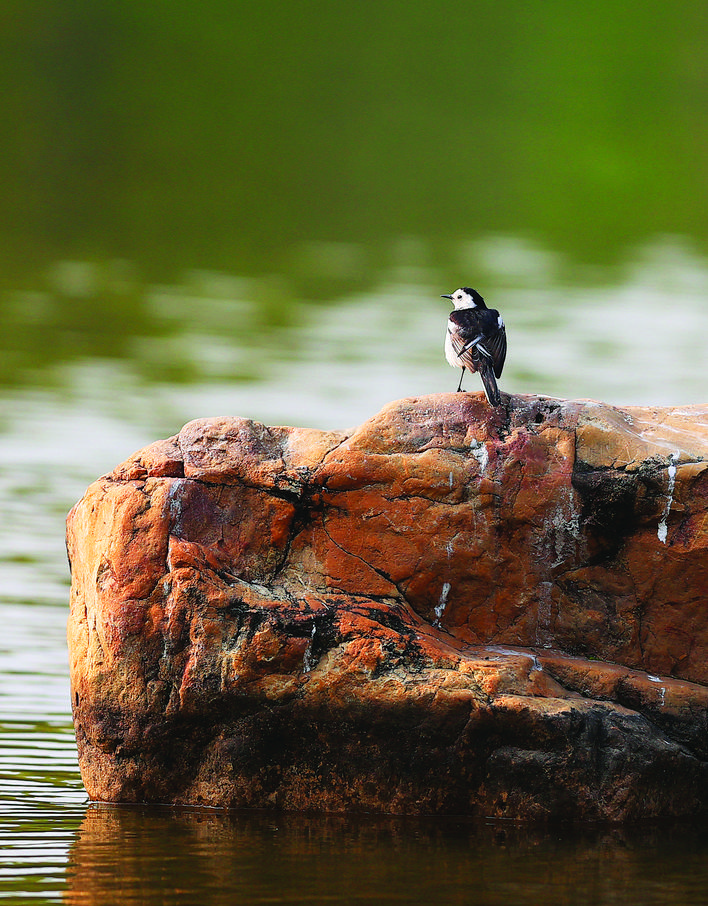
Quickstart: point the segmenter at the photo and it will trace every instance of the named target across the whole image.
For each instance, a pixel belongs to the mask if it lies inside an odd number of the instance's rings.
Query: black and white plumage
[[[488,309],[481,295],[475,290],[468,287],[462,287],[451,294],[441,296],[453,302],[454,308],[449,315],[445,345],[446,358],[451,366],[463,368],[457,390],[461,391],[465,369],[479,373],[482,380],[486,397],[490,405],[495,407],[501,405],[501,399],[496,380],[501,376],[505,360],[507,347],[506,331],[503,319],[496,309]]]

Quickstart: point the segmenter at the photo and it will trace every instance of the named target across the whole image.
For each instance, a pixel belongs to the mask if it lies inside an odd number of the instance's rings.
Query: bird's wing
[[[451,333],[452,345],[462,364],[472,371],[476,371],[482,361],[491,359],[495,375],[500,378],[504,365],[507,346],[505,327],[498,327],[499,313],[495,310],[488,310],[483,313],[462,310],[451,312],[449,318],[456,327]],[[479,343],[466,348],[464,347],[478,339]]]
[[[486,356],[477,345],[471,347],[465,350],[465,342],[458,339],[457,344],[453,336],[453,347],[457,353],[460,363],[473,372],[478,371],[482,363],[485,359],[489,360],[489,356]],[[482,342],[482,347],[486,348]]]
[[[497,378],[501,376],[506,357],[507,345],[506,332],[504,327],[496,329],[494,333],[485,340],[484,343],[492,358],[495,374]]]
[[[476,371],[483,355],[475,345],[469,345],[475,340],[482,341],[483,332],[478,319],[465,310],[464,315],[454,311],[450,315],[450,321],[452,325],[450,329],[450,337],[452,346],[462,365],[466,367],[471,371]]]

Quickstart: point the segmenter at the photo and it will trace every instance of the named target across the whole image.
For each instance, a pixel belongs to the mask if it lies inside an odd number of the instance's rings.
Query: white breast
[[[445,355],[448,362],[451,366],[456,368],[461,367],[461,363],[452,345],[451,336],[451,330],[456,330],[456,326],[453,322],[449,321],[445,340]]]

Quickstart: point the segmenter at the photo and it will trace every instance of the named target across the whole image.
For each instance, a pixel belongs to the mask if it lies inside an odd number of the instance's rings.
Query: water
[[[100,808],[88,811],[71,854],[66,900],[71,903],[100,902],[142,903],[159,888],[163,903],[193,903],[196,891],[210,903],[310,903],[483,904],[487,906],[547,903],[551,906],[604,903],[663,904],[668,893],[676,903],[705,903],[705,837],[680,842],[665,831],[634,832],[590,830],[580,834],[538,832],[513,826],[471,825],[459,821],[427,822],[385,819],[256,815],[223,815]],[[672,868],[657,868],[653,857],[658,848],[672,860]],[[170,845],[157,851],[150,841],[158,836]]]
[[[545,831],[496,823],[476,827],[453,819],[447,822],[253,814],[228,816],[200,811],[89,806],[79,777],[70,718],[65,631],[68,589],[63,533],[64,516],[89,482],[145,443],[174,432],[189,418],[224,413],[247,415],[269,422],[341,428],[356,424],[398,396],[448,390],[456,377],[442,359],[440,322],[445,318],[430,284],[392,282],[327,309],[301,303],[295,324],[268,333],[257,352],[232,340],[235,359],[254,357],[255,378],[239,381],[209,373],[223,348],[218,317],[200,333],[198,350],[190,341],[198,320],[187,312],[172,329],[169,341],[194,379],[184,384],[148,379],[131,363],[96,358],[64,367],[56,386],[14,388],[0,397],[0,547],[2,640],[0,652],[0,898],[46,902],[190,903],[197,895],[209,902],[468,903],[702,903],[708,900],[708,840],[702,829],[653,827],[627,830]],[[643,293],[641,281],[561,292],[549,282],[549,290],[527,290],[543,299],[545,317],[563,324],[546,333],[521,303],[522,290],[503,289],[512,360],[504,388],[525,391],[569,389],[566,395],[589,395],[641,403],[700,400],[695,388],[705,386],[702,357],[683,369],[684,347],[670,337],[677,315],[692,326],[687,343],[704,327],[699,293],[685,292],[667,320],[657,291]],[[606,355],[593,339],[593,323],[584,333],[577,328],[592,299],[595,312],[623,298],[622,319],[643,326],[623,336],[610,376],[604,373]],[[192,297],[201,321],[216,306],[229,324],[249,310],[249,301]],[[636,371],[652,357],[642,343],[661,353],[662,369],[648,368],[641,382]],[[701,286],[708,269],[693,259],[692,279]],[[405,325],[392,349],[386,335],[398,319]],[[535,361],[534,344],[545,344],[545,354]]]
[[[306,11],[288,3],[97,4],[88,0],[7,0],[0,19],[0,459],[0,899],[12,902],[475,903],[708,903],[708,844],[702,827],[538,829],[501,823],[249,814],[90,805],[80,782],[71,725],[65,635],[69,579],[64,547],[64,516],[91,481],[152,440],[171,435],[192,418],[233,413],[265,422],[340,429],[357,425],[395,398],[454,390],[458,377],[444,362],[442,347],[447,304],[439,296],[469,282],[502,312],[508,327],[509,353],[501,390],[645,405],[705,402],[708,383],[708,227],[705,189],[708,89],[704,59],[708,20],[698,5],[671,13],[663,3],[618,4],[604,17],[595,7],[488,5],[446,0],[433,17],[427,4],[338,4],[314,0]]]

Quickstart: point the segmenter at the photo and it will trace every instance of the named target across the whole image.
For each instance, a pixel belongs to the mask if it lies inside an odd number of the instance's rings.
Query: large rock
[[[83,781],[92,800],[153,801],[224,806],[622,820],[644,816],[696,814],[708,808],[708,406],[621,410],[593,402],[512,396],[502,410],[491,410],[480,395],[462,393],[398,401],[351,433],[272,427],[237,418],[202,419],[188,424],[177,436],[147,447],[90,487],[67,521],[73,588],[69,632],[74,716]]]

